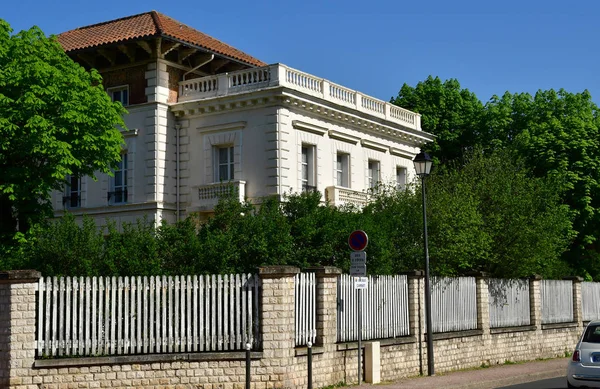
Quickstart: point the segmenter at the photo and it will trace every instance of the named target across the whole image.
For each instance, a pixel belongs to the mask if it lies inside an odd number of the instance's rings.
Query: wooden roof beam
[[[118,49],[127,56],[131,64],[135,62],[135,50],[133,46],[129,45],[118,45]]]
[[[112,50],[108,50],[103,48],[100,48],[97,50],[99,54],[100,54],[110,62],[111,66],[114,66],[116,63],[116,52]]]
[[[164,58],[168,53],[177,48],[181,45],[181,43],[171,42],[166,42],[162,44],[161,51],[161,57]]]
[[[184,60],[185,60],[189,57],[197,52],[199,50],[192,48],[183,48],[179,50],[178,51],[178,63],[181,64],[182,64]]]
[[[95,68],[96,66],[96,61],[95,57],[96,56],[91,53],[81,52],[83,53],[77,53],[77,57],[84,62],[91,68]]]
[[[215,73],[230,62],[229,60],[221,58],[217,58],[219,59],[215,59],[211,62],[210,62],[209,66],[211,73]]]
[[[149,43],[146,41],[136,41],[137,44],[145,51],[150,55],[152,55],[153,52],[151,47]]]

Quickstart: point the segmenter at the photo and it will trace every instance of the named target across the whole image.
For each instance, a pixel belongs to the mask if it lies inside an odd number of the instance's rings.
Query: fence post
[[[583,327],[583,322],[582,299],[582,287],[583,277],[574,276],[572,277],[566,277],[562,279],[567,280],[572,280],[573,296],[573,322],[577,323],[578,327]]]
[[[542,278],[538,275],[534,275],[530,277],[529,281],[530,315],[530,325],[535,326],[537,331],[542,331],[542,317],[541,294],[541,282]]]
[[[423,375],[426,368],[425,364],[426,358],[426,349],[423,345],[425,341],[424,314],[424,286],[423,282],[424,276],[424,271],[420,270],[416,270],[411,272],[406,272],[408,285],[408,298],[409,332],[411,336],[415,337],[417,344],[419,360],[419,374]]]
[[[263,356],[260,367],[271,370],[269,382],[277,387],[294,387],[293,376],[295,369],[295,303],[295,291],[294,276],[300,272],[299,268],[291,266],[267,266],[259,268],[259,275],[262,280],[262,294],[261,298],[263,338]]]
[[[0,271],[0,387],[9,387],[21,385],[27,385],[32,383],[32,373],[30,369],[34,362],[36,346],[35,342],[36,320],[36,297],[37,283],[42,275],[37,271],[29,270]]]
[[[249,343],[247,343],[245,349],[246,347],[246,378],[245,387],[246,389],[250,389],[251,387],[251,351],[252,345]]]

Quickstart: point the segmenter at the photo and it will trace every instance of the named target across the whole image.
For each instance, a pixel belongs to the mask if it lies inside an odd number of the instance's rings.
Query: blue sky
[[[571,92],[590,91],[596,103],[600,103],[600,80],[598,76],[600,25],[598,21],[600,1],[582,0],[574,2],[547,0],[460,1],[424,0],[419,1],[385,0],[358,1],[354,0],[253,1],[245,0],[181,2],[177,1],[133,0],[86,2],[71,0],[22,0],[6,2],[1,7],[0,18],[7,20],[16,31],[37,25],[48,34],[56,34],[78,27],[144,12],[154,9],[238,48],[268,63],[279,62],[384,100],[396,95],[404,82],[413,85],[431,75],[458,79],[462,86],[475,92],[484,103],[494,94],[501,95],[506,91],[535,93],[538,89],[563,88]]]

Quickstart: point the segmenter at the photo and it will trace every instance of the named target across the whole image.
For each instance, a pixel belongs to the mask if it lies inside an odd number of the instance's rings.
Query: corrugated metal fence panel
[[[569,322],[573,321],[573,294],[572,281],[568,280],[542,280],[541,287],[542,324]]]
[[[524,326],[530,324],[530,307],[529,284],[529,280],[505,279],[488,279],[490,326],[492,328],[516,326]]]
[[[259,296],[260,279],[255,274],[232,275],[131,277],[50,277],[40,279],[38,287],[37,349],[39,357],[111,355],[225,350],[244,350],[246,342],[259,347]]]
[[[316,339],[316,290],[315,273],[300,273],[295,276],[295,342],[296,346],[302,346],[307,345],[309,341],[314,344]]]
[[[474,277],[458,277],[456,278],[432,277],[431,288],[431,305],[433,332],[448,332],[475,329],[477,328],[476,282]]]
[[[362,320],[362,340],[394,338],[409,335],[408,296],[407,276],[403,275],[395,275],[393,276],[368,276],[368,289],[361,290],[362,298],[361,316]],[[338,342],[358,340],[358,305],[357,292],[354,285],[354,277],[346,274],[340,276],[338,283],[338,312],[337,316]]]
[[[582,282],[582,300],[583,320],[588,321],[600,319],[600,282]]]

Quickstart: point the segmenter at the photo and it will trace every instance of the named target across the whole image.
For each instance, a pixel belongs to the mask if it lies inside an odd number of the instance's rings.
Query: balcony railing
[[[351,204],[357,207],[361,208],[365,206],[369,202],[369,197],[368,193],[347,188],[338,186],[331,186],[326,188],[325,195],[326,200],[332,205],[337,206],[349,205]]]
[[[245,198],[245,181],[232,181],[228,182],[223,182],[193,187],[197,194],[197,197],[192,202],[192,209],[201,212],[209,212],[213,211],[221,197],[228,196],[230,195],[242,202]]]
[[[183,81],[179,83],[179,102],[183,102],[237,94],[272,87],[283,86],[318,98],[390,121],[415,130],[421,130],[420,115],[410,111],[331,82],[280,64],[274,64],[265,67],[249,69]]]
[[[69,209],[72,208],[79,208],[81,205],[81,196],[77,193],[72,193],[66,196],[63,196],[62,200],[63,204],[64,207]]]

